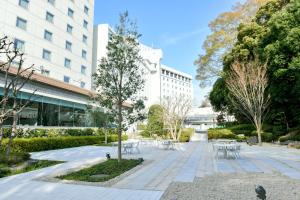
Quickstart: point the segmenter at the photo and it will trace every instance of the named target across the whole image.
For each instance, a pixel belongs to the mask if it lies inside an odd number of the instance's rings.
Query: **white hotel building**
[[[144,61],[144,64],[141,65],[141,69],[144,73],[143,78],[145,81],[145,85],[144,90],[140,92],[139,96],[146,97],[145,104],[147,108],[154,104],[160,104],[164,97],[171,97],[175,95],[181,95],[193,101],[193,93],[192,76],[167,66],[163,65],[161,62],[163,58],[163,53],[161,49],[157,49],[147,46],[143,44],[140,44],[140,54]],[[108,43],[109,38],[109,34],[113,34],[113,31],[108,24],[101,24],[94,27],[93,67],[93,72],[96,72],[99,62],[102,58],[106,56],[107,52],[106,48]]]
[[[94,0],[0,0],[0,37],[5,35],[15,42],[15,47],[24,52],[25,58],[24,66],[34,65],[36,72],[32,81],[23,88],[20,98],[27,99],[33,91],[37,90],[31,105],[24,110],[19,117],[19,124],[27,126],[54,126],[79,127],[94,126],[87,113],[88,106],[90,102],[90,96],[93,92],[92,74],[96,72],[98,61],[107,54],[106,48],[111,30],[108,25],[99,25],[94,27]],[[147,98],[145,102],[147,108],[154,104],[159,104],[164,96],[183,94],[188,98],[193,98],[192,80],[191,76],[160,64],[164,54],[161,49],[156,49],[140,44],[140,52],[145,61],[141,68],[144,72],[145,86],[139,95]],[[4,92],[2,88],[4,77],[0,72],[0,95]],[[5,58],[0,56],[0,62]]]
[[[30,92],[37,88],[37,96],[32,106],[20,115],[20,124],[26,125],[47,126],[85,126],[84,118],[84,114],[89,97],[91,85],[93,29],[94,0],[0,0],[0,36],[7,35],[15,42],[15,47],[21,50],[25,53],[25,59],[24,66],[29,66],[34,64],[36,70],[35,81],[28,85],[23,89],[22,98],[26,98]],[[0,96],[1,94],[1,76],[0,78]]]
[[[164,97],[181,96],[192,101],[193,101],[193,91],[192,76],[188,74],[181,72],[177,70],[164,65],[162,65],[161,68],[161,95],[164,99]]]

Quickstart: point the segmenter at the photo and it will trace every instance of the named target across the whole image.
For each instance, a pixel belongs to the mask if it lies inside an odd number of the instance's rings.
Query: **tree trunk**
[[[122,139],[122,103],[119,103],[118,106],[118,162],[120,163],[122,159],[122,143],[121,145]]]
[[[105,144],[107,144],[107,136],[108,132],[107,134],[108,130],[104,129],[105,135]]]
[[[16,135],[17,131],[17,122],[18,118],[17,116],[17,112],[15,108],[16,107],[16,103],[14,102],[13,116],[13,120],[12,129],[11,133],[9,137],[9,141],[6,152],[6,157],[10,157],[9,156],[11,152],[11,149],[13,141],[13,139]]]
[[[261,128],[257,128],[258,140],[259,146],[262,146],[262,142],[261,133]]]
[[[2,142],[4,135],[3,125],[1,122],[0,125],[0,150],[2,146]]]

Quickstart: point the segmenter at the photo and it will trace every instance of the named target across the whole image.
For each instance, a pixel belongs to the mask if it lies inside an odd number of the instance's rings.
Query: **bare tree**
[[[164,123],[167,127],[167,128],[170,133],[173,140],[178,141],[179,141],[181,134],[184,121],[188,113],[191,108],[191,100],[182,95],[178,95],[178,96],[169,97],[165,97],[162,101],[163,113],[163,117]]]
[[[0,146],[3,136],[3,124],[5,120],[9,117],[13,118],[12,130],[9,136],[9,142],[7,148],[6,155],[9,156],[11,149],[13,139],[17,133],[17,126],[18,116],[30,102],[33,95],[35,94],[36,90],[32,92],[27,100],[21,100],[18,98],[21,91],[27,83],[31,80],[34,73],[33,65],[27,67],[23,67],[24,59],[24,53],[20,50],[16,48],[14,42],[9,41],[8,37],[0,38],[0,54],[2,62],[0,66],[1,80],[1,84],[3,91],[3,93],[0,101],[1,105],[0,110]],[[8,100],[11,99],[13,103],[12,107],[8,107]]]
[[[13,103],[12,109],[12,113],[13,121],[11,134],[9,136],[9,141],[6,153],[7,156],[9,156],[11,149],[13,139],[17,134],[17,123],[19,114],[23,111],[25,107],[27,107],[30,102],[36,91],[35,89],[31,94],[30,94],[28,99],[25,101],[18,99],[18,97],[22,88],[31,80],[34,73],[33,65],[30,66],[26,68],[21,67],[23,66],[24,59],[23,58],[23,54],[20,54],[20,59],[18,63],[18,67],[13,70],[16,70],[15,74],[12,76],[11,81],[11,88]]]
[[[227,73],[226,84],[229,90],[232,97],[231,99],[236,108],[240,110],[255,126],[257,131],[259,144],[260,145],[262,144],[261,137],[263,123],[270,100],[270,97],[267,93],[268,82],[267,71],[267,63],[261,65],[260,60],[256,59],[247,63],[236,62],[235,61],[231,67],[231,71]]]
[[[0,73],[2,74],[3,78],[2,85],[1,85],[3,93],[1,97],[0,98],[0,147],[1,147],[3,136],[3,124],[5,120],[9,117],[11,110],[7,108],[7,105],[9,97],[9,91],[11,87],[12,83],[9,79],[9,73],[11,66],[13,62],[18,56],[18,51],[14,50],[13,45],[14,47],[14,43],[9,40],[7,36],[0,38],[0,61],[1,59],[0,66]]]

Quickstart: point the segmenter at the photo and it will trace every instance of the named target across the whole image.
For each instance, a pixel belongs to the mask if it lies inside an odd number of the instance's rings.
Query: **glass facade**
[[[51,98],[42,96],[35,95],[32,99],[31,103],[19,114],[18,121],[18,125],[29,126],[48,126],[71,127],[95,127],[94,121],[91,117],[87,105]],[[18,101],[25,103],[30,95],[26,93],[21,93],[19,97]],[[12,118],[10,117],[5,121],[5,125],[12,125]],[[12,106],[13,104],[12,100],[9,100],[9,106]],[[0,97],[1,95],[1,87],[0,89]]]

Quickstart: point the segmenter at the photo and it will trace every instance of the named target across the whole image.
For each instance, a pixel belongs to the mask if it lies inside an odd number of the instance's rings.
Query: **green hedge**
[[[105,136],[74,136],[72,137],[61,137],[39,138],[18,138],[14,139],[13,144],[13,151],[26,152],[33,152],[49,150],[61,149],[66,148],[84,146],[98,144],[103,143],[105,139]],[[109,135],[108,138],[108,142],[113,142],[117,141],[118,136],[116,135]],[[8,141],[8,139],[4,139],[6,140],[3,140],[3,147],[1,148],[6,148]],[[123,134],[122,138],[123,140],[127,140],[127,136]]]
[[[82,129],[18,129],[17,132],[17,138],[25,138],[46,137],[50,137],[69,136],[101,136],[108,132],[109,135],[113,134],[117,134],[117,130],[115,129],[94,128],[86,128]],[[10,134],[12,129],[6,128],[4,130],[4,138],[7,138]]]
[[[224,129],[216,128],[212,128],[208,130],[208,139],[235,139],[238,137],[229,129]]]

